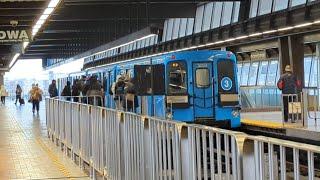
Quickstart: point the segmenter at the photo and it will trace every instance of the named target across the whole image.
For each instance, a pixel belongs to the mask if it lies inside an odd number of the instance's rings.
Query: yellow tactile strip
[[[273,122],[265,120],[259,120],[245,119],[241,119],[241,123],[246,125],[253,126],[268,128],[276,129],[291,128],[297,128],[301,126],[302,125],[296,124],[289,124],[287,123],[283,124],[284,123]]]
[[[11,116],[8,110],[4,107],[0,107],[0,130],[1,140],[0,147],[0,159],[6,158],[6,161],[0,161],[0,173],[1,171],[0,179],[67,179],[70,177],[82,177],[82,179],[88,179],[84,173],[68,158],[63,156],[63,152],[59,151],[57,147],[52,143],[48,143],[46,137],[40,137],[37,127],[32,128],[32,130],[28,129],[24,130],[24,128],[19,124],[24,122],[18,120]],[[30,124],[36,124],[32,120]]]

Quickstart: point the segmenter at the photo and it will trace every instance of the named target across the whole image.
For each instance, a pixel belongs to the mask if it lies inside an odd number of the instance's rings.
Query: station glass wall
[[[267,14],[278,11],[290,8],[308,3],[310,3],[313,1],[320,1],[318,0],[251,0],[250,14],[250,18],[252,18],[258,16]]]
[[[246,61],[238,63],[238,71],[237,73],[240,86],[241,102],[244,109],[265,108],[275,108],[281,106],[281,91],[276,87],[276,83],[280,77],[280,72],[279,63],[278,59],[268,59],[270,60],[252,61]],[[305,87],[318,87],[318,79],[319,59],[315,56],[306,56],[304,59],[304,77]]]

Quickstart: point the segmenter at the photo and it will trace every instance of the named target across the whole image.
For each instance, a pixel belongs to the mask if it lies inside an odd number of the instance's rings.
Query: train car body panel
[[[148,116],[154,116],[162,118],[171,118],[174,120],[195,123],[203,123],[217,125],[228,126],[234,128],[240,126],[239,103],[238,93],[239,91],[238,82],[236,76],[237,72],[236,59],[235,55],[227,51],[218,51],[206,50],[204,51],[189,51],[170,53],[152,57],[128,60],[107,65],[96,70],[88,70],[86,75],[93,74],[99,74],[105,86],[105,106],[111,108],[115,108],[115,101],[112,95],[109,94],[110,89],[120,75],[125,75],[132,79],[135,75],[135,66],[139,66],[143,65],[164,68],[164,74],[156,74],[153,83],[160,83],[160,77],[164,77],[164,86],[165,90],[164,94],[160,95],[155,94],[138,96],[139,107],[137,107],[136,112]]]

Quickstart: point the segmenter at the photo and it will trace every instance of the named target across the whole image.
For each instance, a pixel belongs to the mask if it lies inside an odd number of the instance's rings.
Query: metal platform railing
[[[265,179],[277,179],[276,173],[285,179],[291,175],[290,165],[282,166],[281,172],[277,170],[277,163],[272,159],[277,159],[279,146],[282,151],[289,148],[294,148],[295,159],[299,159],[299,152],[307,151],[309,179],[316,177],[315,170],[315,157],[320,155],[320,147],[264,137],[249,136],[243,133],[211,127],[166,120],[143,116],[132,113],[85,104],[57,99],[46,99],[48,136],[76,162],[79,162],[80,167],[90,167],[90,177],[95,180],[99,174],[107,179],[129,179],[138,180],[161,179],[191,180],[196,179],[232,179],[236,180]],[[305,175],[300,167],[305,166],[305,161],[293,160],[295,179]],[[287,164],[291,159],[283,159],[284,154],[280,154],[282,158],[281,162]],[[265,145],[269,145],[271,150],[266,152]],[[277,153],[267,158],[267,155]],[[265,173],[267,168],[271,173]]]

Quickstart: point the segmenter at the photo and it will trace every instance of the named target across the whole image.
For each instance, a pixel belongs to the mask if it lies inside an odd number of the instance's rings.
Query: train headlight
[[[238,117],[239,115],[239,111],[232,111],[233,118],[234,117]]]

